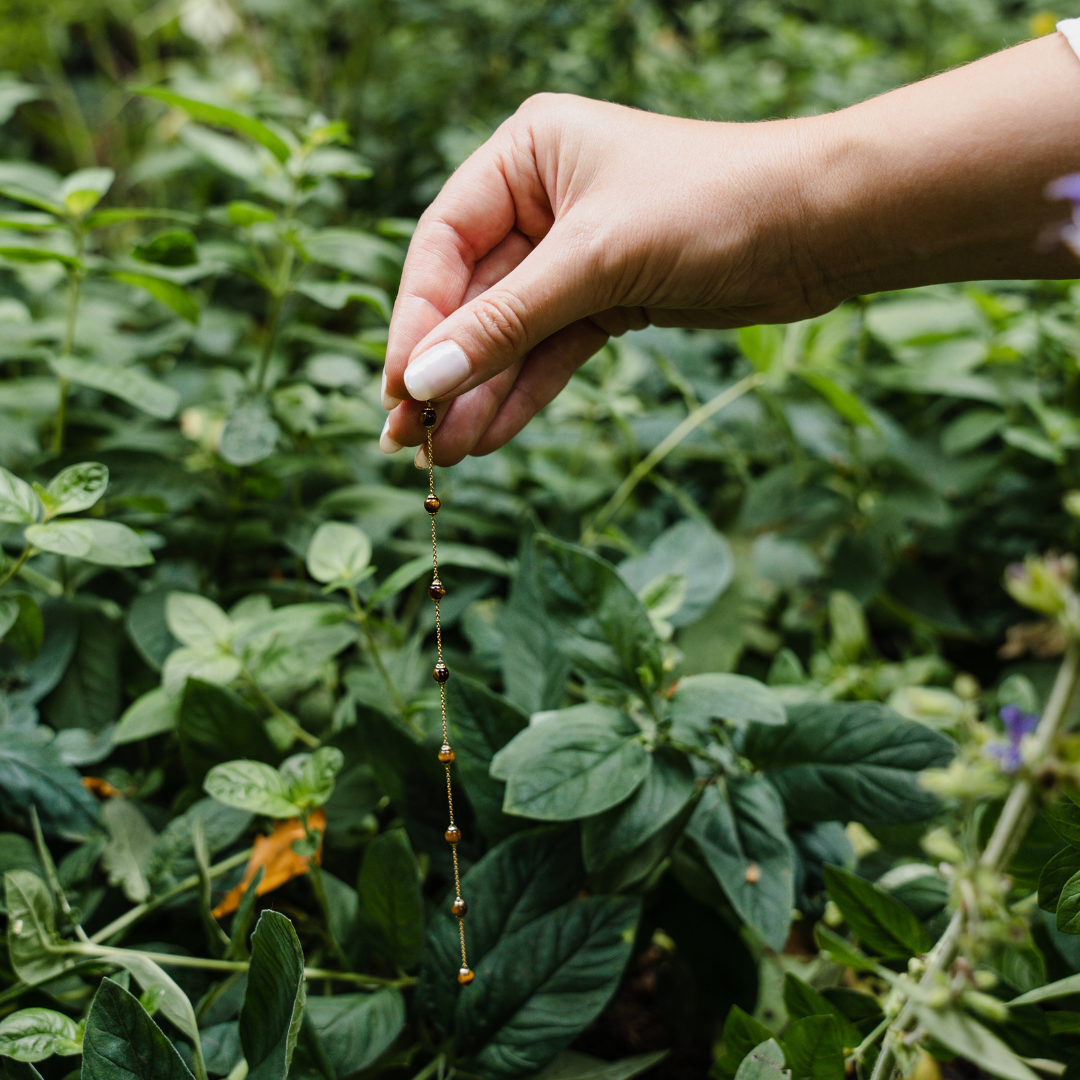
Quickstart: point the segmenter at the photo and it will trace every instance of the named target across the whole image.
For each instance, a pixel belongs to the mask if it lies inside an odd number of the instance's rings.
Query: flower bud
[[[961,996],[962,1002],[974,1012],[991,1021],[999,1023],[1008,1019],[1009,1013],[1008,1006],[1003,1002],[987,994],[976,991],[965,991]]]
[[[1049,554],[1041,558],[1028,556],[1022,564],[1011,564],[1005,572],[1004,588],[1018,603],[1047,615],[1057,616],[1065,611],[1072,583],[1076,576],[1077,564],[1074,556]]]

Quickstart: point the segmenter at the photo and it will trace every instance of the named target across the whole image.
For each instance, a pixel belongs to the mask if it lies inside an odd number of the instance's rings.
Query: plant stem
[[[1080,642],[1074,639],[1068,644],[1065,656],[1057,674],[1045,711],[1034,734],[1028,773],[1017,780],[1007,799],[988,842],[979,860],[979,866],[1000,873],[1004,871],[1034,816],[1040,792],[1031,775],[1054,748],[1080,683]],[[965,924],[966,912],[961,906],[953,914],[943,934],[929,954],[919,985],[924,988],[951,964],[956,955]],[[870,1080],[886,1080],[895,1074],[895,1039],[910,1027],[915,1017],[910,1000],[900,1012],[887,1034]]]
[[[281,231],[283,249],[281,261],[278,267],[278,279],[273,288],[271,303],[268,316],[266,336],[260,356],[256,379],[256,389],[260,394],[264,389],[267,375],[274,345],[277,339],[285,297],[290,292],[292,268],[294,260],[294,249],[285,237],[291,230],[299,192],[294,182],[293,188],[283,221]]]
[[[259,701],[272,715],[286,726],[297,740],[312,748],[318,748],[321,744],[321,740],[308,732],[293,717],[278,706],[257,684],[245,667],[242,671],[242,676]]]
[[[765,377],[762,372],[755,372],[729,387],[693,411],[632,470],[602,508],[582,535],[581,544],[588,545],[595,541],[639,483],[661,461],[694,431],[716,413],[762,383]]]
[[[27,544],[14,563],[5,571],[0,579],[0,587],[7,584],[18,572],[29,557],[32,551],[32,545]]]
[[[68,292],[64,334],[61,346],[61,357],[72,356],[83,270],[82,263],[85,241],[85,237],[81,226],[76,226],[75,233],[77,262],[69,268]],[[69,383],[67,379],[61,376],[58,381],[58,404],[53,434],[52,451],[58,455],[62,453],[64,448]]]
[[[366,613],[360,603],[354,587],[350,585],[346,590],[355,619],[362,631],[373,661],[402,720],[409,727],[413,726],[407,714],[407,710],[383,661]]]

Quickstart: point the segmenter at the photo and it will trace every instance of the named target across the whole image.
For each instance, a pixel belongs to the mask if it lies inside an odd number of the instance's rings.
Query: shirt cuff
[[[1080,18],[1072,18],[1060,21],[1056,25],[1056,29],[1063,34],[1076,54],[1080,57]]]

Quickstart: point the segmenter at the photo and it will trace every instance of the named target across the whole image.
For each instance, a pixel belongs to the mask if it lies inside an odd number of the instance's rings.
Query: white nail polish
[[[390,417],[387,417],[382,430],[379,441],[380,449],[386,454],[391,454],[395,453],[401,449],[402,445],[395,441],[389,434]]]
[[[401,399],[396,398],[388,394],[387,389],[387,376],[385,366],[381,377],[381,403],[385,411],[390,411],[401,403]]]
[[[463,350],[454,341],[446,340],[431,347],[410,363],[405,372],[404,381],[409,392],[416,400],[425,401],[440,397],[460,385],[471,373],[471,365]]]
[[[420,447],[417,452],[414,459],[414,463],[417,469],[426,470],[429,468],[429,464],[425,447]]]

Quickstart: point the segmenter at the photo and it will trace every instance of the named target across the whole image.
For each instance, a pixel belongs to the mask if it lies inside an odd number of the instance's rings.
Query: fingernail
[[[454,341],[446,340],[431,347],[410,363],[405,372],[404,380],[409,393],[416,399],[422,401],[436,398],[454,389],[471,374],[471,366],[463,350]]]
[[[429,463],[425,446],[418,449],[418,450],[415,456],[414,463],[417,469],[426,470],[429,468]]]
[[[380,449],[386,454],[391,454],[395,453],[401,449],[402,445],[394,440],[389,434],[390,417],[388,416],[385,422],[380,436],[379,443]]]
[[[381,400],[383,409],[388,412],[401,403],[401,399],[396,398],[388,394],[387,389],[387,374],[384,366],[381,378]]]

